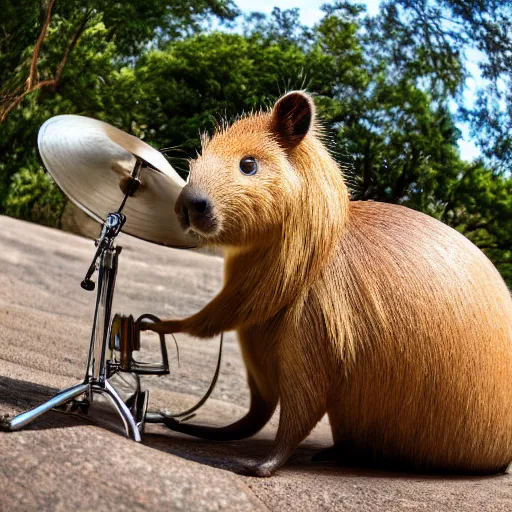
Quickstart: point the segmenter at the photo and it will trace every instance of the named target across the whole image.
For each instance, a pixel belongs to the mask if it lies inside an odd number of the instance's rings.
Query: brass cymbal
[[[185,234],[179,225],[174,209],[174,205],[185,183],[161,153],[138,138],[99,120],[77,115],[60,115],[48,119],[39,130],[38,139],[39,151],[45,167],[68,198],[96,221],[102,223],[108,214],[118,210],[125,196],[121,186],[131,175],[139,158],[142,162],[138,177],[140,185],[134,194],[127,199],[123,211],[127,219],[122,231],[150,242],[180,248],[196,247],[199,243],[193,234]]]

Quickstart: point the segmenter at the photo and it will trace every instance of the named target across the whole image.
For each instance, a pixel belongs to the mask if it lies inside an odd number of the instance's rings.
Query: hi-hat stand
[[[95,395],[106,395],[123,421],[127,435],[136,441],[141,441],[141,432],[143,432],[148,400],[148,391],[141,391],[139,378],[136,374],[137,388],[134,394],[125,402],[108,379],[121,370],[114,354],[115,341],[110,335],[110,324],[113,298],[118,266],[118,259],[122,248],[116,246],[115,241],[127,218],[122,214],[122,209],[128,196],[132,194],[133,190],[127,194],[123,203],[117,212],[108,215],[103,225],[93,260],[81,285],[85,290],[92,291],[96,286],[91,277],[98,270],[96,302],[85,377],[83,382],[65,389],[46,402],[9,420],[3,425],[6,430],[12,431],[21,429],[43,414],[57,407],[67,406],[67,410],[79,410],[86,414],[92,404]],[[168,374],[169,370],[165,342],[161,344],[163,362],[140,373]],[[136,175],[141,164],[139,161],[132,176],[135,189],[136,186]]]
[[[82,284],[83,288],[90,291],[95,289],[95,285],[91,278],[97,267],[98,275],[96,303],[85,378],[83,382],[65,389],[48,401],[11,419],[8,423],[8,430],[12,431],[21,429],[43,414],[54,408],[68,404],[70,409],[78,409],[86,414],[93,401],[94,395],[106,395],[122,419],[128,436],[136,441],[140,441],[147,404],[147,392],[133,400],[131,410],[108,379],[116,370],[108,365],[107,350],[109,343],[109,330],[113,297],[119,257],[122,247],[116,247],[115,240],[125,221],[125,216],[119,212],[108,214],[97,244],[97,250],[92,263]]]
[[[145,423],[166,423],[166,420],[181,418],[182,422],[192,417],[194,412],[202,406],[213,390],[217,380],[221,362],[222,336],[215,373],[208,390],[198,403],[185,411],[174,414],[168,411],[147,413],[149,392],[141,390],[140,375],[169,375],[169,366],[164,334],[160,334],[160,343],[161,363],[149,363],[136,361],[133,356],[134,351],[140,350],[140,334],[139,323],[143,320],[156,322],[160,321],[155,315],[145,314],[135,320],[131,317],[116,315],[111,323],[112,308],[119,256],[123,247],[116,246],[115,240],[126,221],[126,217],[122,212],[128,198],[134,194],[139,185],[138,176],[142,165],[149,165],[138,157],[133,172],[125,181],[123,189],[125,196],[117,212],[108,214],[103,224],[100,236],[96,243],[97,249],[91,264],[81,285],[84,290],[93,291],[96,287],[96,302],[85,376],[83,382],[65,389],[46,402],[28,411],[9,419],[0,419],[0,430],[9,431],[20,430],[38,417],[55,408],[69,412],[78,412],[87,414],[96,395],[103,395],[107,397],[123,421],[127,436],[140,443]],[[119,372],[130,373],[135,379],[136,385],[135,392],[124,400],[109,379]],[[98,273],[96,285],[91,279],[96,270]]]

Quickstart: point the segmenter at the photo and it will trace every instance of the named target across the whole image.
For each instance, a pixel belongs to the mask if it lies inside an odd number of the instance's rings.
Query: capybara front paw
[[[276,464],[272,461],[265,461],[260,463],[255,462],[251,462],[243,463],[242,464],[238,473],[244,476],[264,477],[268,477],[272,476],[277,468]]]
[[[139,329],[142,331],[150,331],[162,334],[171,334],[175,333],[180,332],[180,321],[165,321],[159,322],[143,321],[139,323]]]

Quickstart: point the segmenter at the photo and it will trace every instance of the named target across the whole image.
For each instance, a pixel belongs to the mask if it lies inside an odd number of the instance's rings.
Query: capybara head
[[[189,180],[176,203],[176,212],[183,228],[193,230],[207,243],[228,246],[240,246],[264,243],[282,235],[284,226],[291,213],[306,206],[304,198],[313,193],[310,174],[316,172],[315,165],[307,165],[308,158],[317,159],[323,156],[332,162],[322,144],[318,144],[322,155],[307,142],[316,139],[315,108],[311,97],[303,92],[294,91],[282,96],[270,111],[249,115],[238,120],[228,127],[220,129],[212,138],[203,140],[203,153],[191,163]]]

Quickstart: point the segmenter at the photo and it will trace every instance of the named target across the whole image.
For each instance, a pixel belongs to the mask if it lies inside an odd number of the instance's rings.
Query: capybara
[[[244,116],[203,142],[203,152],[191,165],[190,177],[175,206],[183,228],[193,230],[205,243],[225,249],[225,285],[219,294],[200,311],[187,319],[148,324],[145,328],[167,333],[181,332],[205,339],[224,331],[237,330],[252,400],[248,414],[233,424],[220,429],[168,420],[172,429],[208,439],[229,440],[251,436],[263,427],[280,403],[280,419],[274,447],[268,457],[247,469],[254,474],[266,477],[278,469],[327,412],[334,441],[330,454],[342,460],[343,456],[422,471],[490,474],[505,471],[512,459],[512,298],[503,280],[488,258],[461,234],[433,218],[402,206],[375,202],[350,202],[343,174],[324,144],[311,96],[297,90],[281,97],[270,111]]]

